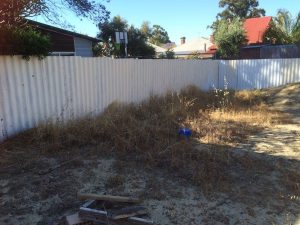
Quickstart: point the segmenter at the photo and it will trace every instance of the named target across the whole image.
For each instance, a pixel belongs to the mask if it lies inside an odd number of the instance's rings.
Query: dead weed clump
[[[108,178],[105,186],[108,188],[112,188],[119,187],[124,185],[125,179],[123,176],[119,175],[114,175],[116,176],[112,176]]]
[[[113,103],[99,116],[95,118],[86,118],[62,124],[45,124],[22,134],[29,144],[44,151],[56,152],[74,147],[97,145],[104,143],[111,148],[121,162],[133,162],[149,168],[157,167],[166,169],[190,180],[207,190],[216,189],[227,189],[232,181],[228,171],[232,168],[230,152],[226,151],[226,147],[235,145],[243,141],[250,134],[257,132],[273,123],[277,116],[263,105],[263,96],[258,93],[252,94],[231,91],[227,92],[203,92],[194,87],[189,87],[178,93],[169,93],[164,96],[152,96],[148,99],[138,104],[129,104]],[[188,127],[193,131],[192,140],[183,140],[177,135],[180,127]],[[119,183],[120,179],[113,179],[107,183],[112,184]]]

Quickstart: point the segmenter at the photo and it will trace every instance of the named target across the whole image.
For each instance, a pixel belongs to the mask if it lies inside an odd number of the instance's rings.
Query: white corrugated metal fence
[[[208,90],[212,88],[249,89],[271,87],[300,81],[300,59],[245,60],[236,61],[198,60],[145,60],[123,59],[116,60],[103,58],[57,57],[48,57],[44,60],[33,59],[26,61],[18,57],[0,56],[0,141],[21,131],[34,127],[44,121],[66,121],[84,116],[100,114],[112,101],[131,102],[138,102],[148,97],[152,94],[163,94],[170,90],[178,91],[188,85],[195,85],[203,90]]]
[[[64,57],[48,57],[44,60],[33,59],[26,61],[18,57],[0,56],[0,141],[4,139],[26,129],[31,128],[42,122],[50,120],[59,121],[65,121],[83,116],[99,114],[113,101],[130,102],[136,102],[146,98],[153,94],[162,94],[169,90],[180,90],[191,83],[205,90],[218,85],[218,62],[214,61],[152,60],[142,60],[126,59],[118,60],[98,58]]]
[[[220,61],[219,68],[219,87],[221,88],[226,87],[237,90],[246,89],[257,89],[274,87],[291,83],[296,82],[300,82],[300,59],[295,58],[293,59],[270,59],[248,60],[238,60]]]

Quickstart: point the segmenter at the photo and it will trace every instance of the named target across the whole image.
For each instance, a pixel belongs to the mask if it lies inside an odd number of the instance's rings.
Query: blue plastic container
[[[180,136],[184,136],[188,138],[192,135],[192,131],[190,129],[186,128],[183,128],[179,129],[179,134]]]

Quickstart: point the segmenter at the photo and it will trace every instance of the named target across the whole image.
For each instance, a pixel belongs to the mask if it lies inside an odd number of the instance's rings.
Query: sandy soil
[[[54,224],[65,215],[73,214],[82,203],[75,198],[78,191],[105,194],[137,196],[142,198],[156,224],[196,224],[230,225],[241,224],[285,224],[300,225],[300,196],[295,196],[291,190],[296,187],[287,188],[287,185],[282,183],[282,177],[281,169],[284,168],[292,174],[300,170],[300,98],[300,85],[295,85],[282,89],[278,88],[271,93],[270,104],[274,109],[287,111],[293,117],[294,123],[275,126],[253,136],[236,148],[232,149],[238,156],[262,159],[271,164],[279,170],[266,170],[264,174],[252,167],[247,171],[240,171],[236,168],[231,169],[240,179],[239,185],[232,187],[226,192],[213,192],[207,193],[200,188],[191,184],[184,178],[163,170],[154,170],[140,166],[134,166],[129,162],[116,162],[114,156],[106,154],[107,150],[105,146],[101,146],[82,149],[74,149],[70,152],[45,155],[32,149],[26,153],[18,150],[10,151],[3,146],[0,152],[0,224],[19,225],[36,224],[41,225]],[[66,161],[70,162],[58,168],[55,167]],[[206,148],[198,144],[197,149]]]
[[[273,156],[291,160],[296,160],[300,161],[300,83],[297,84],[289,85],[283,88],[279,87],[271,90],[269,94],[270,95],[269,102],[271,109],[276,110],[283,111],[291,116],[291,123],[281,125],[277,125],[270,129],[266,129],[262,132],[256,136],[249,137],[249,142],[253,143],[255,147],[252,149],[256,152],[261,153],[265,153]]]

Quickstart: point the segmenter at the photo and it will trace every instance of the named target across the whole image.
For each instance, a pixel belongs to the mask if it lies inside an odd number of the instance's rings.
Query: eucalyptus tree
[[[72,12],[78,17],[83,18],[87,18],[93,21],[98,23],[100,21],[105,20],[109,17],[109,13],[101,0],[0,0],[0,27],[20,26],[24,25],[24,18],[28,18],[36,16],[43,16],[47,20],[56,23],[63,23],[68,22],[65,13],[68,12]]]

